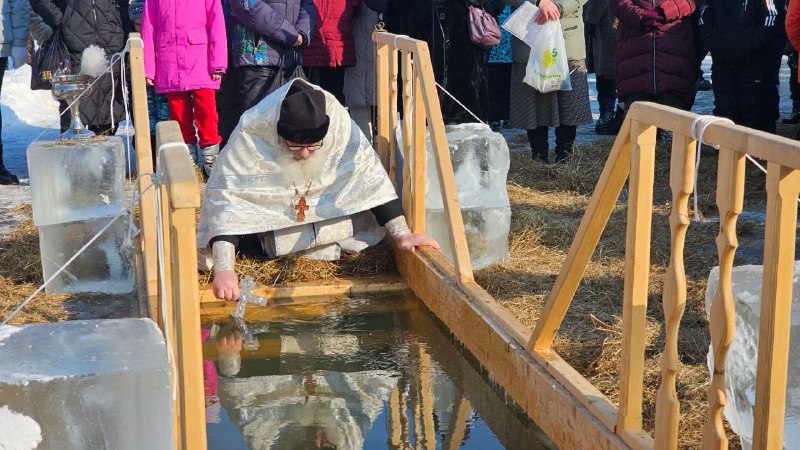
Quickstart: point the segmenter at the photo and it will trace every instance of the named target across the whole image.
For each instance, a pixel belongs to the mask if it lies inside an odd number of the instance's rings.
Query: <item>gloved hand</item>
[[[659,25],[663,25],[666,19],[661,12],[657,9],[644,9],[641,15],[641,26],[646,29],[650,29],[655,27]]]
[[[11,58],[13,62],[14,69],[21,67],[27,63],[28,53],[27,48],[23,47],[12,47],[11,52]]]

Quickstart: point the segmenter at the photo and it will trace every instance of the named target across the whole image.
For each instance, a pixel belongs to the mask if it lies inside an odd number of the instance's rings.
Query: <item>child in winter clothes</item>
[[[697,76],[694,60],[694,49],[690,16],[696,7],[695,0],[611,0],[611,10],[619,20],[617,52],[617,92],[627,109],[634,101],[650,101],[683,109],[689,109],[694,95]]]
[[[166,94],[157,94],[153,85],[146,85],[146,91],[150,131],[151,148],[155,156],[156,150],[155,139],[156,125],[158,122],[170,120],[170,114]],[[134,0],[130,5],[128,10],[129,18],[135,31],[140,33],[141,27],[141,19],[144,7],[144,0]]]
[[[144,42],[145,76],[155,87],[156,92],[167,94],[171,119],[179,122],[184,141],[192,148],[198,145],[198,138],[195,134],[195,124],[199,137],[199,150],[202,154],[205,173],[210,174],[219,151],[220,138],[218,127],[215,94],[227,65],[227,50],[225,25],[220,0],[205,0],[201,3],[188,0],[151,0],[146,2],[142,18],[142,38]],[[190,151],[196,161],[195,149]]]
[[[699,30],[712,56],[712,79],[715,101],[714,115],[728,118],[740,125],[774,133],[779,115],[779,95],[778,91],[779,73],[786,37],[784,25],[785,1],[757,0],[722,3],[718,0],[706,0],[700,17]]]

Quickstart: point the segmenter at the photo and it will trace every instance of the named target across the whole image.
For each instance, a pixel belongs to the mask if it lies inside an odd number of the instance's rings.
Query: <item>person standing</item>
[[[375,74],[375,53],[372,35],[379,20],[387,5],[388,0],[363,0],[356,13],[353,25],[353,33],[356,57],[355,65],[346,69],[344,76],[344,92],[345,104],[348,108],[351,116],[367,138],[369,142],[373,142],[373,120],[376,103]]]
[[[8,65],[8,58],[12,59],[14,68],[22,67],[27,61],[27,45],[29,9],[27,0],[1,0],[0,5],[0,16],[2,20],[0,24],[0,90],[2,89],[3,77]],[[1,135],[2,131],[2,118],[0,114],[0,185],[19,184],[18,178],[7,170],[3,162],[3,147]]]
[[[241,104],[242,113],[255,105],[290,79],[303,76],[300,67],[302,63],[300,48],[308,46],[312,23],[316,14],[312,0],[228,0],[234,25],[230,36]]]
[[[359,6],[361,0],[314,0],[314,4],[318,13],[315,18],[313,30],[309,45],[302,50],[303,56],[303,65],[309,80],[331,93],[343,104],[345,104],[344,87],[344,79],[346,68],[356,65],[356,53],[353,32],[353,22],[356,10]]]
[[[518,39],[514,38],[512,44],[514,62],[511,77],[511,88],[510,127],[526,129],[532,152],[533,159],[547,163],[549,150],[549,127],[555,127],[555,162],[565,162],[570,155],[576,138],[577,126],[593,122],[589,102],[586,60],[586,51],[583,27],[582,10],[585,0],[539,0],[540,11],[536,21],[541,25],[550,20],[560,20],[564,39],[572,89],[542,93],[523,82],[530,53],[530,47]]]
[[[785,24],[785,3],[780,0],[756,0],[731,4],[713,0],[705,0],[699,24],[699,29],[712,57],[712,82],[715,100],[714,115],[731,119],[737,124],[772,133],[776,132],[776,121],[779,117],[779,72],[786,39]]]
[[[599,117],[595,127],[595,133],[602,135],[616,135],[620,128],[625,115],[621,106],[617,107],[616,66],[617,25],[617,20],[610,10],[610,0],[589,0],[584,7],[584,20],[587,27],[587,48],[590,61],[588,65],[596,75],[596,82],[597,98],[599,109]]]
[[[511,69],[513,62],[511,44],[511,34],[502,27],[505,22],[511,14],[511,6],[506,4],[497,18],[498,23],[501,27],[501,38],[499,43],[491,48],[488,61],[487,72],[489,103],[489,124],[494,131],[499,131],[503,125],[503,121],[507,122],[509,118]]]
[[[618,28],[617,61],[616,71],[618,96],[624,103],[627,110],[634,101],[650,101],[686,110],[690,108],[694,98],[697,75],[695,63],[691,16],[696,6],[693,0],[611,0],[611,10],[619,20]]]
[[[30,0],[30,6],[55,33],[60,33],[70,54],[71,69],[74,74],[80,73],[80,68],[82,53],[88,46],[95,45],[104,49],[109,59],[125,47],[125,32],[120,14],[119,3],[115,0]],[[80,104],[81,119],[88,129],[98,134],[113,135],[116,131],[118,124],[125,116],[119,63],[112,67],[113,75],[105,74],[94,84],[92,92],[88,96],[84,96]],[[66,101],[59,101],[59,109],[61,113],[61,132],[66,131],[70,127],[71,118]]]
[[[196,151],[202,153],[204,170],[209,175],[219,152],[220,136],[218,130],[218,121],[215,92],[219,87],[221,78],[227,67],[227,39],[220,0],[206,0],[201,4],[188,0],[146,0],[142,19],[142,38],[144,42],[145,76],[149,84],[153,84],[157,93],[166,93],[169,106],[170,119],[178,121],[184,141],[190,146],[190,153],[197,162]]]

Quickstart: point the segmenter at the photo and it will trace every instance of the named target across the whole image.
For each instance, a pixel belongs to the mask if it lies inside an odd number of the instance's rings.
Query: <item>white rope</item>
[[[167,294],[167,290],[165,264],[165,258],[164,229],[162,213],[162,202],[161,189],[157,189],[155,194],[156,204],[157,247],[158,257],[160,287],[161,297],[159,300],[164,328],[164,334],[170,368],[171,382],[171,393],[173,402],[176,398],[177,386],[177,370],[175,358],[172,348],[170,336],[170,322],[166,312]],[[158,181],[160,185],[160,180],[158,175],[153,175]]]
[[[708,115],[702,115],[695,118],[692,123],[691,128],[692,138],[696,140],[696,160],[694,177],[693,196],[694,217],[696,221],[700,221],[698,202],[698,186],[699,170],[701,158],[701,149],[705,132],[708,126],[716,122],[721,122],[733,124],[735,123],[726,118]],[[713,148],[719,149],[718,144]]]
[[[435,82],[436,86],[451,98],[459,105],[471,115],[480,123],[486,125],[486,123],[484,122],[455,97],[450,93],[442,86],[437,82]]]

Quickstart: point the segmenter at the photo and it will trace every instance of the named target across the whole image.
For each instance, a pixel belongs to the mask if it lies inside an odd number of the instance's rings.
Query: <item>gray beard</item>
[[[318,185],[323,176],[326,160],[318,149],[307,160],[295,160],[289,151],[282,152],[276,160],[281,169],[281,174],[287,185],[296,185],[297,189],[307,190],[310,181],[312,187]]]

